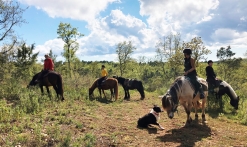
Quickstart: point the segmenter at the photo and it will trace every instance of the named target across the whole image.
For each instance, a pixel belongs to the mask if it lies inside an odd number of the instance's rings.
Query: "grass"
[[[51,147],[62,146],[66,147],[73,146],[82,146],[91,147],[98,146],[102,147],[107,146],[118,146],[122,147],[141,146],[145,147],[156,146],[247,146],[247,135],[246,126],[239,123],[236,117],[236,113],[229,109],[228,113],[219,113],[215,110],[207,111],[206,118],[209,124],[203,125],[199,116],[199,122],[193,121],[190,127],[184,127],[186,119],[186,114],[181,106],[178,107],[179,112],[172,120],[168,118],[165,112],[161,114],[160,124],[166,129],[161,131],[156,125],[147,129],[143,129],[137,128],[137,119],[148,113],[154,104],[162,105],[157,93],[146,93],[146,98],[140,101],[140,95],[135,91],[131,91],[131,97],[130,101],[123,100],[123,92],[120,87],[119,98],[115,103],[108,100],[99,98],[95,90],[95,97],[90,99],[86,96],[88,91],[84,89],[78,89],[79,94],[74,91],[70,95],[69,91],[65,92],[65,101],[61,102],[56,100],[54,92],[51,100],[47,95],[41,96],[38,89],[30,92],[25,92],[17,99],[12,100],[4,99],[0,100],[0,146],[16,146],[18,145],[27,147],[38,146],[47,146]],[[110,97],[110,92],[106,91],[108,97]],[[194,118],[194,112],[191,117]]]

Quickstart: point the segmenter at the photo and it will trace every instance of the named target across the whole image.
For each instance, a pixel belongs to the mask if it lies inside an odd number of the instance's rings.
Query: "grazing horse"
[[[28,87],[37,85],[38,83],[41,90],[42,95],[44,93],[43,88],[43,86],[45,86],[48,94],[50,94],[49,87],[49,86],[53,86],[53,87],[56,92],[58,98],[60,94],[60,97],[62,101],[64,100],[63,91],[63,84],[61,75],[59,73],[52,71],[50,71],[44,75],[42,79],[38,82],[36,82],[36,81],[40,75],[42,73],[40,72],[34,75],[28,86]]]
[[[213,89],[213,93],[216,95],[216,98],[221,99],[223,98],[221,97],[225,94],[227,94],[230,98],[230,100],[231,98],[230,103],[234,108],[235,109],[237,110],[238,109],[239,101],[239,96],[237,96],[237,95],[231,86],[231,85],[226,82],[227,81],[218,80],[219,84],[219,87],[217,88],[213,88],[212,84],[208,83],[209,87],[209,89]]]
[[[98,84],[98,80],[100,79],[96,79],[93,83],[91,87],[89,89],[89,96],[91,96],[92,95],[94,90],[98,87],[100,95],[101,99],[102,98],[101,91],[102,89],[105,99],[106,97],[104,90],[106,90],[110,89],[111,93],[111,101],[113,97],[114,97],[113,92],[114,89],[115,96],[115,100],[119,99],[118,98],[118,81],[116,79],[112,78],[108,78],[101,83],[101,87],[99,89]]]
[[[179,103],[184,107],[185,111],[187,114],[187,118],[186,125],[191,123],[192,121],[192,117],[191,119],[190,114],[192,106],[195,108],[195,118],[198,119],[197,109],[200,108],[200,101],[199,103],[200,98],[199,91],[195,97],[193,97],[195,90],[194,86],[191,83],[189,79],[183,76],[179,76],[181,77],[178,77],[167,92],[162,98],[162,105],[165,111],[166,109],[168,116],[168,117],[172,119],[174,116],[174,112],[178,110],[177,109]],[[202,120],[204,124],[206,122],[205,113],[205,107],[207,99],[208,93],[208,86],[207,81],[201,78],[198,78],[203,87],[205,98],[201,99],[202,101]]]
[[[130,90],[132,90],[137,89],[137,90],[140,94],[141,95],[141,99],[142,101],[145,97],[144,88],[142,82],[138,80],[134,79],[127,79],[122,77],[114,76],[112,77],[115,78],[118,80],[118,84],[119,82],[122,86],[125,92],[125,96],[124,99],[130,99],[129,89]]]

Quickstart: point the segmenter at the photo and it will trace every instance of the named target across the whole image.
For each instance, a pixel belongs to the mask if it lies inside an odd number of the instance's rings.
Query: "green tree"
[[[37,57],[39,53],[40,52],[36,53],[33,53],[34,48],[35,50],[35,46],[33,43],[31,46],[27,46],[24,42],[20,47],[17,48],[17,51],[15,55],[14,54],[15,60],[14,65],[15,65],[17,69],[17,73],[18,77],[23,76],[28,76],[28,77],[33,73],[27,74],[31,66],[37,61]]]
[[[168,79],[172,77],[174,78],[178,75],[180,70],[181,70],[181,66],[183,63],[183,56],[180,38],[180,34],[170,34],[162,40],[160,40],[156,46],[156,51],[157,55],[156,58],[160,61],[162,68],[163,73],[166,79]],[[169,70],[167,72],[167,68],[168,66],[169,68]],[[167,64],[167,66],[166,67],[166,62]]]
[[[217,51],[217,55],[216,55],[219,60],[218,63],[218,73],[223,76],[221,77],[225,80],[229,80],[227,81],[233,80],[233,70],[237,70],[240,67],[242,59],[240,58],[234,58],[232,57],[236,54],[231,51],[231,47],[229,46],[225,47],[227,48],[222,47],[218,50]],[[232,70],[229,70],[230,69]]]
[[[71,75],[71,61],[76,58],[75,54],[79,47],[79,45],[77,41],[80,37],[84,36],[83,34],[79,33],[77,28],[73,28],[69,23],[60,23],[58,28],[57,30],[58,38],[60,38],[65,42],[64,47],[64,52],[62,54],[65,58],[68,63],[68,67],[70,75]]]
[[[135,49],[136,51],[136,47],[133,46],[131,41],[127,42],[125,41],[123,42],[118,44],[116,50],[116,52],[118,56],[119,65],[121,66],[119,66],[120,70],[120,75],[122,76],[127,67],[127,63],[131,61],[132,60],[131,55],[134,51]]]
[[[190,48],[192,51],[192,56],[195,60],[196,64],[196,66],[199,66],[199,61],[203,60],[205,61],[208,59],[204,56],[209,54],[212,52],[204,46],[201,37],[194,37],[190,42],[184,43],[183,44],[183,48]]]

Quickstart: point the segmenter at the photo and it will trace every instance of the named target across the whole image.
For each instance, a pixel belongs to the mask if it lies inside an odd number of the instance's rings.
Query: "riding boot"
[[[200,96],[200,100],[201,99],[205,98],[205,95],[203,90],[201,86],[199,89]]]

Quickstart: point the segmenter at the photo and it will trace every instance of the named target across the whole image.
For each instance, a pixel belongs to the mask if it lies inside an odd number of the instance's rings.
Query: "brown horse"
[[[114,97],[113,92],[114,89],[115,96],[115,100],[119,99],[118,98],[118,81],[116,79],[112,78],[107,78],[106,80],[102,82],[101,87],[102,88],[98,88],[99,90],[100,96],[102,99],[101,91],[101,89],[103,93],[105,98],[106,98],[106,96],[104,90],[106,90],[110,89],[111,93],[111,101],[113,97]],[[89,96],[91,96],[92,95],[94,90],[98,87],[98,80],[97,78],[89,89]]]
[[[41,73],[41,72],[38,73],[34,75],[28,86],[28,87],[37,85],[38,83],[42,94],[44,93],[43,90],[43,86],[45,86],[48,94],[50,94],[49,87],[49,86],[53,86],[54,90],[56,91],[57,97],[61,96],[61,100],[63,101],[64,100],[63,91],[63,85],[62,78],[60,74],[52,71],[47,72],[44,76],[40,81],[41,82],[36,82],[36,81]]]

